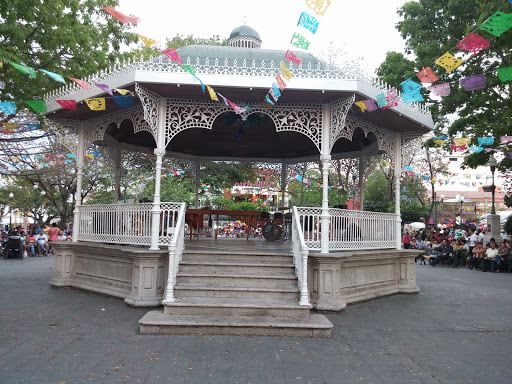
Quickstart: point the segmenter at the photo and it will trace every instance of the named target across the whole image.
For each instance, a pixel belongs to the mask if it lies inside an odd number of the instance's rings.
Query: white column
[[[121,165],[121,149],[118,147],[113,150],[113,154],[115,166],[114,183],[114,204],[118,203],[120,189]]]
[[[358,181],[359,195],[359,210],[362,211],[364,210],[364,157],[360,155],[359,160],[359,177]]]
[[[195,188],[195,208],[197,209],[201,208],[199,206],[199,200],[200,180],[200,160],[196,158],[195,163],[195,170],[194,174]]]
[[[281,198],[281,202],[280,206],[283,207],[285,207],[285,193],[286,189],[287,171],[287,164],[286,162],[282,162],[281,175],[281,194],[282,192]]]
[[[80,224],[80,217],[79,208],[82,203],[82,195],[83,171],[85,148],[85,122],[79,122],[78,137],[78,144],[76,156],[77,166],[77,184],[75,196],[75,205],[73,221],[73,228],[72,241],[77,243],[80,229],[79,222]]]
[[[161,209],[160,210],[161,194],[161,188],[162,160],[165,153],[165,118],[166,100],[162,97],[159,101],[159,116],[158,137],[156,138],[157,146],[154,151],[156,158],[155,181],[154,199],[151,211],[152,215],[151,236],[151,243],[150,250],[159,250],[160,217]]]
[[[401,187],[400,180],[402,168],[401,151],[401,135],[397,132],[395,139],[394,151],[395,153],[394,165],[395,175],[395,214],[397,215],[396,222],[396,249],[401,249],[402,245],[401,213],[400,209],[401,193]]]
[[[330,218],[328,200],[328,176],[330,160],[331,160],[329,139],[330,135],[330,114],[331,112],[329,104],[323,104],[322,121],[322,142],[320,159],[322,164],[322,182],[323,186],[321,220],[321,253],[329,253],[329,230]]]

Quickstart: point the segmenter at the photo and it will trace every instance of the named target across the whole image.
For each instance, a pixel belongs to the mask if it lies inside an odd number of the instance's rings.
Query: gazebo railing
[[[77,207],[78,213],[78,229],[77,240],[82,241],[150,246],[151,244],[151,233],[152,217],[151,215],[152,203],[144,203],[140,204],[117,204],[83,205]],[[160,204],[161,211],[160,216],[159,241],[159,245],[166,245],[170,244],[172,235],[176,226],[179,211],[183,203],[164,202]]]
[[[392,249],[396,248],[397,242],[397,234],[396,230],[397,214],[329,208],[330,219],[329,226],[329,251],[379,249]],[[297,208],[299,221],[304,235],[305,243],[310,250],[317,251],[321,250],[321,208],[300,207],[302,208]]]
[[[305,243],[304,234],[302,229],[298,211],[296,207],[293,207],[292,212],[293,216],[292,225],[292,248],[295,271],[298,281],[298,286],[300,293],[299,305],[310,305],[307,278],[308,260],[309,250]]]

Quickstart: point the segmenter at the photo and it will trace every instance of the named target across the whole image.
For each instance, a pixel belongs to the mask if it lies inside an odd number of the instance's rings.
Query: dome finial
[[[244,16],[243,25],[247,25],[247,18],[248,17]]]

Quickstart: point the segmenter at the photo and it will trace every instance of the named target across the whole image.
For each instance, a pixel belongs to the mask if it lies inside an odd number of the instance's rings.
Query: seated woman
[[[470,261],[470,270],[476,270],[480,267],[481,261],[484,257],[485,253],[485,250],[482,242],[477,242],[474,248],[473,247],[472,257]]]
[[[491,240],[489,244],[489,247],[485,249],[485,254],[481,262],[482,267],[481,268],[482,272],[486,272],[490,270],[491,270],[491,266],[495,261],[498,255],[499,250],[497,249],[495,241]]]
[[[453,264],[452,268],[458,268],[460,264],[461,265],[465,265],[465,253],[463,247],[465,246],[460,238],[452,241],[453,251]]]
[[[48,248],[49,250],[48,238],[46,234],[44,229],[40,229],[37,235],[36,234],[37,251],[37,255],[39,256],[43,255],[43,251],[44,252],[44,256],[48,256]]]
[[[26,242],[25,249],[26,250],[28,255],[32,257],[36,256],[35,255],[35,250],[36,240],[35,233],[30,231],[26,238]]]
[[[495,272],[499,272],[500,270],[508,265],[510,269],[509,259],[510,253],[510,248],[508,248],[506,242],[502,242],[500,246],[498,253],[498,254],[492,264],[492,268],[491,271]]]

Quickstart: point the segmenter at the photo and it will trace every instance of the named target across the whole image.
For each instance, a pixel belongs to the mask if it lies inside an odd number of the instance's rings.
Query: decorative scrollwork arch
[[[355,99],[355,95],[353,95],[330,103],[330,143],[329,152],[331,152],[335,142],[340,138],[344,137],[348,138],[347,131],[347,126],[345,125],[345,121],[349,111]]]
[[[370,132],[376,136],[379,150],[382,150],[389,154],[391,157],[394,156],[394,144],[393,140],[397,133],[392,132],[352,115],[348,115],[345,122],[347,128],[344,134],[340,136],[352,140],[355,129],[358,128],[362,129],[366,137],[367,137]]]
[[[45,116],[44,119],[45,124],[55,135],[57,142],[68,149],[70,152],[76,156],[78,155],[78,130],[80,122],[75,120],[63,119],[50,119]]]

